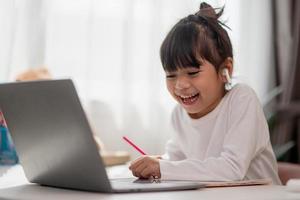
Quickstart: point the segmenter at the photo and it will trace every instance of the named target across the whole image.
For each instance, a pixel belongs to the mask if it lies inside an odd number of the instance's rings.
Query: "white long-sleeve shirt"
[[[166,148],[166,153],[160,161],[161,178],[165,180],[189,180],[212,181],[221,181],[244,180],[264,178],[271,178],[274,184],[281,184],[277,171],[277,163],[271,146],[268,127],[259,101],[254,91],[246,85],[242,84],[237,84],[233,89],[226,94],[214,110],[199,119],[192,119],[188,114],[181,106],[177,106],[174,110],[172,116],[172,125],[174,129],[174,134],[171,140],[168,141]]]

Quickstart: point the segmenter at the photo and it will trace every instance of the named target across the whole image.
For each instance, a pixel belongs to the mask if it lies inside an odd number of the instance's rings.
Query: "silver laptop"
[[[55,80],[23,82],[19,82],[0,84],[0,108],[3,112],[20,160],[26,176],[30,182],[48,186],[100,192],[135,192],[180,190],[195,189],[203,187],[205,185],[195,182],[179,181],[153,181],[134,179],[119,179],[109,180],[107,175],[106,170],[93,137],[92,132],[77,94],[74,86],[71,80],[68,79],[64,80]]]

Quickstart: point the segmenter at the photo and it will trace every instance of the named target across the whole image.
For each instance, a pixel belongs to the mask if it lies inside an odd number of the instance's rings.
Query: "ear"
[[[221,68],[220,66],[218,74],[220,79],[225,83],[229,82],[228,81],[226,77],[223,73],[223,70],[226,69],[227,69],[230,77],[232,77],[233,69],[233,59],[231,57],[227,57],[221,65]]]

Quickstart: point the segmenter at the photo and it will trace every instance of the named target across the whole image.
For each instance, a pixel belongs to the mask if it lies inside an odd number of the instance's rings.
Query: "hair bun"
[[[204,2],[200,4],[200,8],[198,12],[197,11],[196,15],[206,17],[212,18],[217,20],[222,14],[224,9],[224,7],[220,9],[221,10],[217,13],[216,14],[216,9],[215,9],[210,5]]]

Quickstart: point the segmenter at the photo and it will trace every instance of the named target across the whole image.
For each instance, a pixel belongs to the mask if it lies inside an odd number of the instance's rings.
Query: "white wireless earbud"
[[[232,83],[232,81],[227,68],[225,68],[224,70],[223,68],[222,75],[224,75],[225,76],[228,83]]]
[[[226,90],[230,90],[232,87],[232,80],[229,74],[229,72],[227,68],[226,68],[222,70],[222,75],[224,75],[227,81],[226,85],[225,83],[225,88]]]

